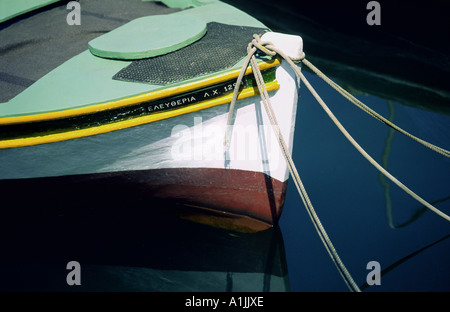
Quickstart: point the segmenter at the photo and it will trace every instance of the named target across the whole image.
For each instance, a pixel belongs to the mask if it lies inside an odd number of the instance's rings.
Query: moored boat
[[[4,76],[7,81],[0,106],[0,188],[4,199],[13,199],[17,205],[47,204],[56,198],[67,199],[80,196],[89,201],[112,200],[116,197],[137,196],[152,202],[178,203],[189,207],[189,219],[244,231],[262,230],[276,223],[281,214],[289,173],[265,112],[261,105],[251,73],[248,68],[241,87],[231,130],[232,135],[229,147],[225,148],[223,143],[227,126],[228,109],[247,47],[254,34],[262,35],[262,41],[268,36],[278,46],[300,54],[302,50],[302,37],[273,33],[263,24],[245,13],[219,1],[191,1],[190,8],[166,14],[148,16],[155,3],[140,3],[134,7],[138,14],[126,22],[120,19],[122,25],[104,33],[98,24],[90,24],[89,18],[99,19],[97,14],[88,12],[99,8],[90,2],[81,3],[81,25],[70,25],[66,22],[67,8],[55,5],[34,15],[5,24],[1,31],[7,39],[4,43],[9,64]],[[283,134],[291,151],[295,125],[298,86],[294,73],[280,60],[259,54],[258,62]],[[39,24],[45,30],[50,19],[55,23],[55,41],[64,40],[64,31],[74,35],[78,26],[85,37],[77,44],[85,47],[85,51],[63,51],[67,60],[53,69],[52,60],[46,60],[44,65],[50,72],[34,76],[36,64],[22,72],[14,48],[18,46],[40,49],[35,43],[50,35],[32,27]],[[21,36],[13,37],[16,28],[28,29],[33,40]],[[106,23],[119,18],[104,16],[100,18]],[[55,46],[43,49],[55,50]]]

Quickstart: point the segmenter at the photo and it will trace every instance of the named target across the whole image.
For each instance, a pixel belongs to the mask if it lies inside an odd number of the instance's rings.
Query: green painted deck
[[[99,57],[86,50],[61,65],[37,81],[24,91],[5,103],[0,103],[0,117],[8,117],[28,115],[78,108],[120,99],[177,85],[176,83],[171,85],[155,85],[117,81],[112,79],[113,75],[131,63],[127,60],[115,60]],[[179,20],[186,21],[194,18],[199,20],[201,24],[214,21],[222,23],[255,27],[265,27],[262,23],[245,13],[231,6],[219,1],[215,1],[201,6],[170,14],[170,20]],[[238,62],[232,69],[241,67],[242,62]],[[212,74],[192,79],[197,80],[206,78]],[[173,27],[173,31],[180,31],[176,23]],[[142,36],[138,32],[136,36]],[[181,66],[183,60],[180,60]]]
[[[0,3],[0,23],[11,19],[18,16],[26,13],[40,8],[53,3],[57,2],[59,0],[2,0]]]

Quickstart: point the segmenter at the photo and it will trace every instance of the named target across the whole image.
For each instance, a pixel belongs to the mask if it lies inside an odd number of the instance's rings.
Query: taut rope
[[[327,77],[306,59],[303,52],[300,58],[294,59],[289,57],[270,42],[263,42],[258,35],[254,35],[254,38],[247,48],[248,53],[237,80],[229,110],[227,122],[227,130],[224,143],[226,151],[229,147],[231,136],[231,127],[234,115],[235,106],[242,80],[249,63],[252,69],[264,107],[276,136],[292,177],[302,200],[315,227],[330,256],[334,262],[347,285],[353,291],[361,291],[342,262],[326,232],[317,215],[300,177],[288,148],[281,132],[266,89],[263,78],[258,66],[255,55],[256,51],[259,50],[270,56],[278,55],[288,62],[298,77],[306,86],[338,128],[356,149],[374,166],[383,174],[414,198],[426,207],[448,221],[450,221],[450,217],[446,214],[439,210],[416,194],[394,177],[384,168],[373,159],[352,137],[338,120],[315,90],[301,72],[296,63],[302,62],[350,101],[369,114],[378,120],[438,153],[442,154],[446,157],[450,157],[450,152],[418,138],[405,131],[369,108]]]

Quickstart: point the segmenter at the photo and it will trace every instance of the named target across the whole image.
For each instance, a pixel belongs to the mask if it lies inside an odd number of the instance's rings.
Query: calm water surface
[[[450,231],[449,223],[431,211],[427,211],[416,201],[392,183],[383,184],[378,172],[344,137],[303,85],[300,92],[293,157],[315,209],[342,260],[358,285],[363,285],[370,270],[365,268],[369,261],[379,261],[382,270],[390,271],[381,276],[381,285],[370,286],[364,291],[450,291],[450,239],[445,239],[414,256],[411,254],[449,235]],[[390,134],[388,127],[373,119],[346,100],[314,75],[306,71],[305,75],[348,131],[373,158],[380,163],[384,163],[393,175],[420,196],[448,214],[450,210],[450,160],[418,144],[399,133]],[[340,276],[317,235],[293,183],[288,188],[285,207],[280,222],[285,244],[291,291],[347,291],[347,287]],[[356,96],[363,102],[387,118],[393,114],[394,123],[421,138],[448,150],[450,146],[450,116],[430,112],[392,102],[390,107],[388,101],[370,95],[363,94]],[[411,221],[416,213],[421,216],[415,221]]]

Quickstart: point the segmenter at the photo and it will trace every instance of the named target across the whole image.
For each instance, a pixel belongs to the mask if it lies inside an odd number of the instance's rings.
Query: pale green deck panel
[[[102,58],[93,55],[87,50],[66,62],[36,82],[24,91],[6,103],[0,103],[0,117],[5,117],[36,114],[40,113],[65,110],[72,108],[82,107],[132,96],[172,86],[152,85],[147,84],[118,81],[112,79],[113,75],[128,65],[131,61],[114,60]],[[262,23],[247,14],[221,2],[216,2],[203,6],[174,13],[173,16],[187,15],[196,17],[206,23],[213,21],[222,23],[256,27],[265,27]],[[238,69],[242,64],[242,60],[233,67]],[[211,74],[203,77],[199,77],[194,80],[211,76],[216,74]]]
[[[56,111],[85,106],[96,103],[105,102],[111,99],[122,98],[132,94],[137,94],[145,92],[150,89],[148,85],[122,82],[111,79],[114,74],[130,63],[123,61],[113,61],[93,56],[89,51],[85,51],[66,62],[36,82],[24,91],[8,102],[8,105],[0,104],[0,116],[8,115],[12,116]]]
[[[185,9],[189,7],[196,7],[200,6],[217,1],[219,0],[143,0],[141,1],[156,2],[161,2],[165,4],[167,6],[171,8],[176,8]]]
[[[92,53],[97,56],[108,58],[129,60],[147,58],[169,53],[177,50],[193,43],[205,35],[207,30],[207,25],[203,20],[187,15],[182,16],[170,14],[168,15],[161,15],[149,16],[136,19],[112,31],[94,39],[89,42],[89,48]]]
[[[57,2],[59,0],[0,0],[0,23],[8,20],[20,15],[40,8],[53,3]]]

